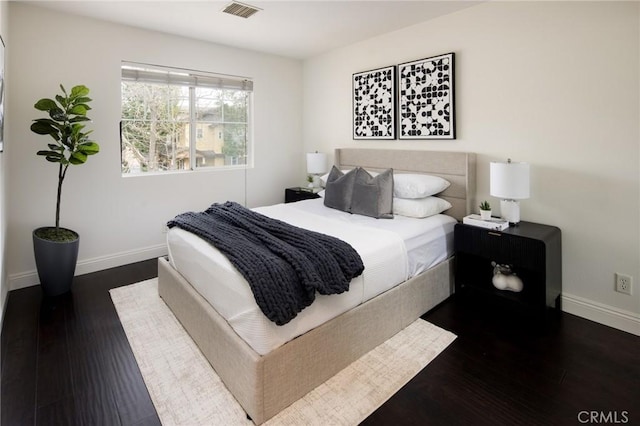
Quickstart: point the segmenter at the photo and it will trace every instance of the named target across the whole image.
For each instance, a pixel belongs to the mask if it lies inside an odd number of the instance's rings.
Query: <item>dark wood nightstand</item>
[[[495,231],[460,223],[455,226],[454,242],[455,256],[455,291],[463,297],[472,293],[485,295],[502,305],[507,305],[516,310],[541,314],[545,313],[547,307],[561,309],[562,276],[561,253],[561,231],[557,227],[528,222],[521,222],[516,226],[512,226],[502,231]],[[495,289],[492,282],[493,274],[492,261],[510,265],[512,270],[523,281],[523,290],[519,292]]]
[[[289,203],[303,200],[321,198],[317,193],[306,188],[296,187],[290,188],[285,188],[285,203]]]

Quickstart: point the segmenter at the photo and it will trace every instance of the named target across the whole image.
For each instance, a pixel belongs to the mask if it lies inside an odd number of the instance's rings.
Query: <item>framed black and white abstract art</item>
[[[454,70],[454,52],[442,55],[405,63],[398,65],[399,133],[399,139],[455,139]]]
[[[396,139],[396,134],[396,71],[395,66],[387,67],[353,74],[353,139]]]

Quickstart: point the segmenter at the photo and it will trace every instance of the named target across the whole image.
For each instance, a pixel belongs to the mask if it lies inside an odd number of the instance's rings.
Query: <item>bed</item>
[[[198,280],[183,266],[176,271],[175,263],[163,258],[159,258],[159,294],[191,336],[231,392],[256,424],[261,424],[376,346],[389,338],[451,295],[453,290],[452,257],[429,261],[427,269],[396,286],[339,311],[328,320],[309,326],[289,341],[290,336],[263,346],[257,346],[234,328],[189,282]],[[423,173],[440,176],[452,183],[440,196],[450,202],[453,207],[445,213],[458,220],[471,211],[475,174],[475,155],[471,153],[361,149],[336,149],[334,162],[339,169],[346,169],[359,166],[371,171],[381,171],[390,167],[397,173]]]

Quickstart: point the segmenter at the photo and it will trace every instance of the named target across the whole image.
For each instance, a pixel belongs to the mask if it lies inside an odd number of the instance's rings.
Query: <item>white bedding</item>
[[[303,228],[310,229],[340,238],[353,246],[359,253],[365,266],[364,274],[352,280],[349,291],[339,295],[317,296],[315,302],[285,326],[277,326],[263,315],[255,301],[248,284],[230,263],[226,257],[204,240],[184,230],[173,228],[168,232],[167,239],[170,262],[194,287],[229,323],[234,329],[257,353],[264,355],[279,346],[379,294],[449,257],[452,253],[452,242],[454,219],[444,215],[438,215],[425,219],[414,219],[397,216],[392,220],[353,215],[324,207],[321,198],[294,203],[275,205],[253,209],[258,212]]]
[[[301,210],[338,221],[356,225],[368,226],[393,232],[401,237],[405,243],[409,262],[409,271],[408,279],[432,267],[451,256],[453,252],[453,230],[456,220],[449,216],[442,214],[423,219],[419,219],[395,215],[393,219],[377,219],[365,216],[346,213],[335,209],[326,208],[320,198],[288,204],[293,209]]]

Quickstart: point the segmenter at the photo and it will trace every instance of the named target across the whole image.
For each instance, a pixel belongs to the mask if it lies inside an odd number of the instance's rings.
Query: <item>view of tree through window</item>
[[[162,76],[136,80],[125,78],[125,69],[123,66],[121,140],[123,174],[180,170],[190,170],[198,168],[244,165],[248,164],[249,128],[249,118],[251,91],[192,85],[185,76],[179,85],[169,80],[171,75],[167,74],[169,83],[156,82],[147,80],[160,80]]]

